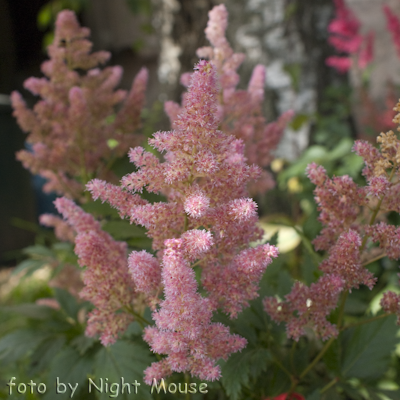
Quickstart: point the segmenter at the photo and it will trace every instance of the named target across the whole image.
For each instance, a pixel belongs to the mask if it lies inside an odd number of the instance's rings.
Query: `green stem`
[[[385,253],[383,254],[382,254],[370,260],[369,260],[362,264],[362,266],[366,266],[386,256],[386,253]]]
[[[186,389],[186,393],[185,398],[186,400],[190,400],[191,398],[191,393],[189,391],[189,386],[190,382],[189,375],[187,372],[183,375],[185,376]]]
[[[150,322],[139,314],[134,311],[130,306],[124,306],[123,309],[124,310],[134,316],[137,321],[138,322],[142,325],[141,323],[143,323],[147,325],[151,325],[151,322]]]
[[[335,377],[335,378],[320,390],[320,394],[322,394],[328,390],[333,386],[339,381],[339,379]]]
[[[341,331],[354,327],[368,323],[387,317],[393,314],[389,313],[385,313],[368,319],[356,322],[345,326],[341,328]]]
[[[281,370],[287,374],[291,380],[292,382],[293,380],[293,376],[283,364],[276,358],[274,354],[271,353],[273,360]]]

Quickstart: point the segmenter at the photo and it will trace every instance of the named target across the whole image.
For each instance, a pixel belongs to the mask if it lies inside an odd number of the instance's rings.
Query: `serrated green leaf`
[[[229,399],[236,400],[240,397],[242,386],[248,385],[250,378],[255,379],[264,371],[265,371],[270,360],[270,354],[268,350],[263,348],[251,349],[247,348],[239,353],[234,354],[221,366],[222,377],[221,382],[225,389]]]
[[[336,374],[339,374],[340,370],[340,350],[338,341],[336,339],[331,345],[325,353],[323,359],[325,364],[328,369]]]
[[[0,358],[4,363],[13,362],[17,361],[28,354],[29,352],[33,351],[45,340],[49,337],[49,334],[39,331],[31,329],[21,329],[13,332],[7,335],[0,339]]]
[[[60,352],[66,341],[66,338],[63,336],[55,336],[41,343],[36,349],[33,354],[31,358],[31,367],[29,371],[31,375],[35,375],[43,371],[48,368],[54,357]]]
[[[393,351],[398,340],[396,336],[398,329],[395,323],[395,317],[391,316],[386,318],[378,320],[346,330],[343,334],[343,339],[342,352],[343,356],[342,367],[342,375],[347,378],[376,379],[386,371],[392,351]]]
[[[83,390],[87,391],[87,376],[91,374],[93,370],[94,357],[89,355],[81,356],[75,349],[68,347],[58,354],[53,360],[51,364],[50,372],[47,379],[47,392],[43,399],[46,400],[53,400],[56,398],[59,400],[67,399],[71,397],[71,388],[67,385],[69,384],[75,387],[78,383],[74,397],[81,391]],[[59,387],[59,391],[57,394],[57,381],[66,385],[65,393],[62,393],[63,386]]]
[[[73,296],[67,291],[63,289],[59,288],[54,288],[55,296],[56,299],[60,305],[63,310],[67,315],[75,320],[77,319],[77,315],[80,308],[80,307],[76,300],[74,296]]]
[[[125,382],[133,383],[137,380],[140,384],[137,391],[138,398],[143,399],[151,399],[149,387],[142,382],[143,372],[154,360],[149,350],[138,344],[133,342],[129,342],[121,340],[111,346],[102,348],[97,354],[95,364],[95,374],[96,382],[99,383],[101,378],[108,378],[108,383],[119,383],[122,376]],[[109,393],[97,393],[100,400],[109,399]],[[120,399],[128,400],[132,397],[126,392],[120,395]],[[132,386],[132,393],[134,393],[134,389]]]
[[[80,335],[71,341],[71,346],[72,346],[78,351],[80,355],[83,355],[84,353],[98,342],[95,338],[88,337],[85,335]]]

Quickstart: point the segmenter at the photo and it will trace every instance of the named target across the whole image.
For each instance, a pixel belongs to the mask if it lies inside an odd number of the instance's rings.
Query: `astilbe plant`
[[[255,164],[263,168],[268,167],[273,159],[273,153],[277,147],[288,122],[292,119],[294,114],[291,110],[284,113],[275,122],[267,123],[262,113],[262,104],[264,100],[265,69],[264,65],[257,65],[254,69],[247,90],[240,90],[236,89],[240,79],[237,70],[245,59],[245,55],[241,53],[234,53],[225,36],[228,23],[228,15],[225,5],[221,4],[213,8],[209,13],[209,19],[205,33],[211,45],[210,47],[202,47],[197,50],[197,55],[201,58],[209,59],[215,67],[219,78],[219,87],[217,109],[220,130],[243,140],[245,147],[245,155],[249,164]],[[264,193],[274,186],[273,178],[264,168],[257,181],[249,183],[249,189],[252,194]],[[181,106],[173,101],[166,101],[165,110],[169,117],[173,128],[178,115],[186,106],[187,93],[184,93]],[[187,87],[190,81],[190,73],[184,73],[181,78],[181,83]]]
[[[136,77],[129,93],[123,90],[115,90],[122,76],[122,68],[118,66],[110,67],[101,70],[96,67],[110,58],[109,52],[102,51],[91,53],[92,44],[88,39],[89,29],[80,27],[73,11],[64,10],[57,16],[54,41],[48,48],[49,60],[44,62],[41,68],[46,78],[28,78],[23,85],[32,93],[41,97],[32,110],[28,109],[19,92],[13,92],[11,97],[15,115],[19,124],[24,131],[30,133],[27,140],[31,149],[18,151],[17,157],[32,173],[42,175],[48,181],[43,188],[45,192],[53,191],[84,202],[83,193],[85,185],[89,180],[98,177],[116,181],[110,168],[115,159],[124,155],[130,147],[140,143],[141,137],[136,132],[140,125],[140,115],[143,104],[148,75],[147,70],[143,68]],[[118,105],[119,111],[115,112]]]
[[[215,363],[219,358],[227,359],[230,354],[245,347],[247,340],[229,332],[229,328],[211,321],[214,310],[221,309],[233,318],[257,296],[258,284],[267,266],[278,253],[276,248],[267,244],[249,248],[249,243],[261,238],[262,232],[256,225],[258,220],[256,203],[247,197],[246,183],[260,175],[258,166],[245,164],[243,141],[217,129],[219,124],[217,108],[218,84],[214,65],[201,60],[192,76],[184,108],[175,121],[173,131],[155,133],[148,143],[160,152],[166,152],[164,162],[139,146],[130,150],[129,157],[139,170],[122,178],[122,188],[97,179],[86,185],[95,199],[100,198],[118,209],[121,217],[128,217],[132,223],[145,226],[149,237],[153,239],[154,256],[143,250],[130,253],[128,266],[136,293],[143,293],[153,311],[153,318],[156,324],[145,329],[144,338],[155,353],[167,355],[145,371],[145,381],[149,384],[172,373],[187,371],[201,379],[214,380],[220,378],[220,368]],[[85,249],[91,249],[100,270],[101,258],[95,254],[106,251],[95,235],[85,234]],[[151,192],[163,193],[168,201],[150,204],[134,192],[141,192],[144,188]],[[56,205],[74,228],[79,232],[78,220],[63,205],[66,200],[59,200]],[[201,271],[201,282],[207,296],[200,295],[194,269],[196,265]],[[108,277],[103,273],[97,275],[98,286],[107,285]],[[80,247],[77,243],[79,257],[83,263]]]
[[[305,328],[312,328],[317,335],[323,339],[333,338],[337,336],[341,327],[344,306],[347,295],[353,289],[358,289],[360,285],[365,285],[372,290],[377,280],[366,267],[372,261],[386,256],[396,260],[400,258],[400,228],[388,223],[386,215],[390,212],[399,213],[400,141],[392,130],[380,135],[377,140],[380,145],[380,150],[365,141],[356,141],[353,150],[364,159],[365,165],[363,172],[368,184],[360,188],[348,175],[329,178],[324,168],[313,163],[308,166],[307,175],[316,186],[315,199],[319,206],[320,215],[319,219],[323,226],[321,233],[314,241],[315,249],[328,251],[328,258],[318,266],[322,274],[318,280],[309,287],[300,282],[296,282],[291,291],[282,301],[274,297],[269,297],[264,300],[265,309],[276,322],[286,322],[287,335],[297,340],[306,333]],[[400,314],[400,296],[392,292],[386,292],[381,302],[383,309],[388,313]],[[341,315],[337,324],[330,322],[327,318],[338,305],[340,295],[342,295],[340,303]],[[392,121],[400,125],[400,101],[393,110],[399,112]],[[379,249],[375,246],[379,242]]]

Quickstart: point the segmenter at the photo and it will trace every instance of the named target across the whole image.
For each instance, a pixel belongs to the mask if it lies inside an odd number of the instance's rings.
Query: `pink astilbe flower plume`
[[[209,19],[205,34],[212,46],[197,49],[197,55],[201,58],[208,58],[216,68],[219,84],[219,91],[217,95],[217,111],[212,115],[216,115],[220,130],[228,134],[235,136],[243,141],[245,158],[249,164],[255,164],[261,167],[268,167],[273,159],[273,152],[277,147],[285,128],[293,117],[293,112],[289,111],[281,115],[276,122],[267,124],[262,114],[262,103],[264,99],[265,69],[264,65],[257,65],[254,69],[247,90],[237,90],[236,87],[239,82],[239,77],[237,70],[244,60],[246,55],[239,53],[234,53],[225,36],[228,20],[228,13],[224,4],[213,7],[209,14]],[[263,193],[274,186],[274,182],[270,173],[264,170],[256,182],[249,184],[250,193]],[[171,121],[171,126],[175,128],[180,114],[186,105],[188,94],[184,93],[182,101],[182,107],[171,101],[167,101],[164,108]],[[204,153],[197,163],[202,163],[206,172],[205,168],[214,169],[216,165],[210,154]],[[181,76],[181,81],[185,86],[189,86],[190,80],[190,74],[186,73]]]
[[[146,328],[144,337],[155,353],[167,354],[167,358],[157,363],[153,363],[145,372],[145,382],[151,384],[156,379],[160,378],[159,369],[168,365],[169,369],[168,373],[188,371],[194,376],[206,380],[214,380],[220,377],[220,367],[215,365],[215,361],[220,358],[227,359],[230,353],[240,350],[246,345],[246,340],[236,335],[229,334],[229,328],[217,323],[211,323],[212,307],[209,301],[197,293],[197,284],[194,272],[184,254],[188,248],[184,243],[185,239],[170,239],[165,242],[166,248],[163,259],[163,269],[162,276],[164,287],[165,299],[161,304],[161,309],[153,314],[157,327],[150,327]],[[196,231],[188,231],[185,235]],[[202,250],[207,251],[207,245]]]
[[[400,191],[399,187],[400,171],[400,141],[392,130],[378,136],[379,149],[364,141],[356,141],[352,150],[364,159],[365,166],[362,172],[368,184],[363,187],[358,186],[350,177],[345,176],[329,178],[324,168],[313,163],[308,166],[306,171],[312,183],[316,185],[314,192],[320,213],[319,219],[323,226],[320,235],[312,242],[317,250],[327,250],[329,255],[318,267],[324,274],[309,287],[300,282],[295,283],[290,293],[281,301],[274,297],[269,297],[264,300],[264,307],[273,320],[286,323],[287,335],[297,340],[305,333],[305,327],[312,327],[316,334],[324,339],[338,335],[338,329],[327,320],[331,311],[335,309],[341,292],[350,292],[363,284],[372,290],[377,280],[365,266],[374,260],[377,254],[393,259],[400,259],[400,228],[387,222],[385,214],[391,211],[400,212],[398,201]],[[385,312],[397,314],[400,325],[400,295],[387,291],[380,302]],[[398,113],[392,121],[400,126],[400,99],[393,110]]]
[[[180,110],[171,132],[156,132],[148,143],[165,154],[163,162],[139,146],[130,150],[130,160],[137,166],[137,171],[127,175],[121,179],[122,189],[96,179],[87,185],[93,196],[107,201],[133,223],[147,227],[147,234],[152,240],[155,257],[144,251],[132,253],[129,257],[129,269],[138,291],[143,292],[154,311],[153,315],[156,325],[146,329],[144,338],[155,352],[167,355],[164,359],[154,364],[146,370],[146,383],[164,377],[175,371],[180,372],[187,371],[201,379],[214,380],[220,377],[219,367],[215,364],[218,359],[227,357],[245,346],[245,340],[229,333],[229,328],[211,322],[213,312],[219,307],[233,318],[257,296],[258,284],[265,269],[278,254],[277,248],[268,244],[249,249],[249,243],[261,238],[263,232],[257,226],[257,205],[247,197],[247,183],[259,177],[260,168],[245,164],[243,141],[218,129],[218,85],[215,67],[210,62],[200,61],[191,77],[184,108]],[[140,203],[132,192],[141,192],[144,187],[149,192],[164,193],[168,202]],[[194,266],[200,269],[202,285],[206,296],[199,295]],[[163,290],[165,295],[162,302],[158,297]]]
[[[86,334],[91,337],[99,335],[103,345],[108,345],[114,343],[119,333],[125,331],[127,327],[133,320],[133,315],[119,311],[125,307],[133,307],[134,301],[133,281],[129,275],[127,265],[127,245],[123,242],[117,242],[107,233],[102,230],[99,223],[89,214],[84,211],[67,198],[58,198],[55,202],[56,208],[73,228],[77,234],[75,241],[75,251],[78,256],[79,265],[86,268],[83,274],[84,289],[80,292],[80,296],[84,299],[92,302],[95,308],[89,315]]]
[[[17,153],[17,157],[32,173],[42,175],[47,181],[44,191],[53,191],[82,201],[84,186],[90,179],[98,177],[116,180],[108,167],[109,160],[125,155],[129,147],[139,144],[140,136],[135,133],[140,126],[140,114],[144,101],[144,96],[148,75],[147,70],[142,69],[136,77],[129,94],[122,90],[114,90],[122,78],[122,68],[118,66],[110,67],[101,70],[95,67],[109,59],[110,53],[102,51],[91,53],[92,43],[87,40],[89,29],[80,27],[73,11],[64,10],[57,15],[54,43],[48,47],[49,60],[41,65],[46,78],[28,78],[24,84],[25,88],[41,98],[30,111],[18,92],[13,92],[11,97],[15,116],[22,129],[29,134],[27,141],[31,146],[30,150],[22,150]],[[121,109],[116,112],[118,105]]]

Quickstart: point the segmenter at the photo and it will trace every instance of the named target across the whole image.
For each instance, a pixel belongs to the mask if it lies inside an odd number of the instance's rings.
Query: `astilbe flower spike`
[[[265,298],[264,303],[265,309],[276,322],[286,322],[287,334],[296,340],[305,333],[304,327],[312,327],[316,334],[324,339],[338,335],[337,327],[326,320],[330,312],[336,308],[340,292],[356,289],[361,285],[365,285],[371,290],[375,284],[377,279],[365,267],[372,254],[380,254],[392,259],[400,259],[400,227],[391,225],[386,221],[385,214],[391,211],[400,212],[400,208],[398,204],[400,175],[400,141],[393,131],[378,135],[377,142],[381,145],[379,150],[366,141],[356,141],[353,150],[364,159],[365,167],[362,172],[368,182],[366,187],[358,187],[349,176],[328,178],[324,168],[313,163],[308,166],[307,171],[309,178],[317,186],[314,192],[320,213],[319,219],[323,226],[321,233],[313,242],[316,249],[329,251],[329,257],[320,264],[319,269],[325,274],[309,287],[298,281],[282,302],[274,297]],[[400,325],[400,295],[387,291],[380,302],[385,312],[397,314]],[[400,125],[400,99],[394,110],[399,112],[392,121]]]
[[[97,177],[115,179],[107,166],[110,161],[125,154],[130,147],[139,143],[140,136],[134,133],[140,125],[140,114],[143,104],[148,72],[143,68],[136,77],[128,95],[124,90],[114,90],[122,77],[122,68],[118,66],[110,67],[101,70],[96,67],[109,59],[110,53],[102,51],[90,53],[92,45],[87,39],[90,33],[88,29],[80,27],[73,11],[63,10],[57,17],[54,42],[48,48],[49,60],[44,62],[41,68],[46,78],[28,78],[24,84],[25,88],[41,98],[30,111],[18,92],[13,92],[11,97],[15,115],[19,124],[24,131],[30,133],[27,140],[31,147],[29,150],[22,150],[17,153],[17,157],[32,173],[42,175],[47,181],[43,189],[47,192],[54,191],[82,201],[84,186],[88,180]],[[120,111],[116,113],[115,107],[122,104]]]
[[[257,165],[263,168],[268,167],[273,159],[273,152],[277,147],[287,125],[293,117],[293,112],[289,111],[281,115],[276,122],[267,123],[262,114],[262,103],[264,99],[265,69],[264,65],[257,65],[254,69],[247,90],[237,90],[236,87],[239,82],[239,77],[237,70],[245,59],[245,55],[241,53],[234,53],[225,36],[225,32],[228,24],[228,13],[224,4],[213,7],[209,14],[209,19],[205,34],[212,46],[199,48],[196,54],[201,58],[209,59],[216,68],[220,86],[218,96],[217,111],[219,127],[222,131],[243,140],[245,148],[244,153],[248,163]],[[249,183],[249,189],[251,193],[264,193],[274,186],[273,178],[264,168],[260,177],[256,182]],[[169,117],[173,128],[178,116],[185,106],[187,93],[183,95],[182,106],[171,101],[165,102],[165,110]],[[187,87],[190,81],[190,73],[184,73],[181,78],[182,83]]]
[[[342,73],[347,72],[353,64],[353,58],[355,58],[358,68],[365,69],[371,62],[373,58],[373,53],[374,33],[370,32],[364,36],[359,33],[360,29],[360,23],[352,10],[345,5],[345,0],[334,0],[336,12],[336,15],[329,25],[328,29],[330,33],[329,42],[338,52],[346,54],[346,56],[331,56],[326,59],[326,64],[336,69]]]
[[[229,328],[211,322],[212,312],[219,308],[235,317],[257,294],[259,281],[266,267],[278,253],[276,248],[267,244],[250,249],[249,243],[261,238],[262,232],[257,226],[257,206],[247,195],[246,183],[260,175],[260,168],[245,164],[242,141],[217,129],[218,125],[217,107],[218,85],[215,68],[211,63],[200,60],[192,76],[184,107],[175,121],[173,132],[156,132],[148,143],[161,152],[166,152],[164,162],[140,147],[131,150],[129,156],[139,170],[122,178],[122,189],[99,180],[92,181],[87,186],[94,197],[108,202],[132,222],[146,227],[148,236],[153,239],[153,249],[156,253],[156,258],[144,251],[133,251],[129,257],[129,268],[138,292],[144,292],[157,325],[146,328],[144,337],[154,351],[167,356],[146,370],[146,382],[151,383],[176,371],[187,371],[201,379],[213,380],[220,378],[220,370],[215,361],[243,348],[247,341],[229,333]],[[132,197],[131,192],[140,192],[144,189],[166,195],[167,202],[137,204]],[[200,295],[194,269],[196,264],[201,271],[201,282],[207,296]],[[159,299],[160,292],[164,290],[164,300]]]
[[[95,308],[89,315],[86,331],[86,335],[92,337],[99,335],[103,345],[108,345],[114,343],[119,333],[125,331],[127,327],[133,320],[133,316],[121,310],[127,307],[131,309],[134,305],[134,285],[127,267],[127,246],[125,242],[117,242],[107,233],[102,230],[99,222],[67,198],[58,198],[55,202],[56,208],[73,228],[77,234],[75,241],[75,252],[78,256],[79,265],[86,268],[83,274],[83,281],[85,286],[80,293],[81,298],[92,302]]]

